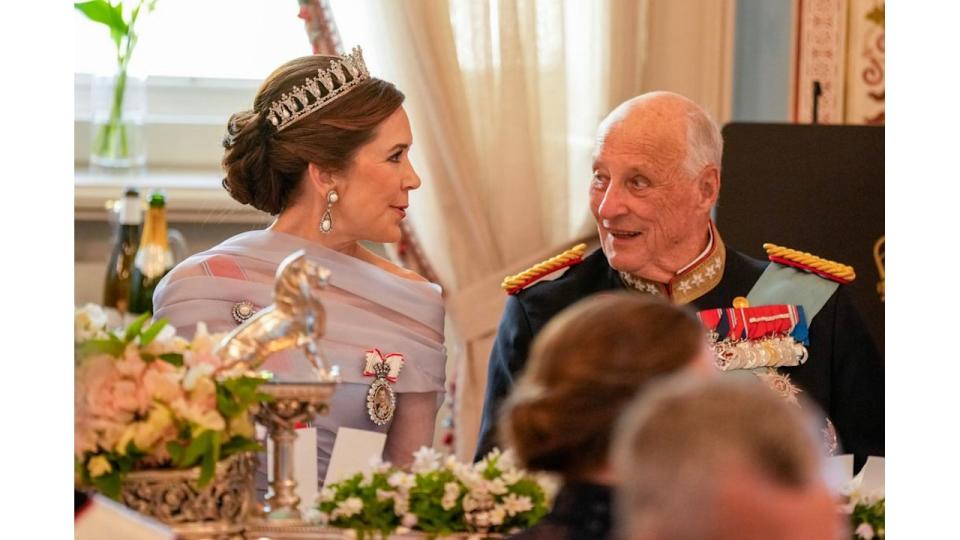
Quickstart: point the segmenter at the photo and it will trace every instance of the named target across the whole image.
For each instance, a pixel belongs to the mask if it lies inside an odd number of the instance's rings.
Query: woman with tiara
[[[272,301],[275,272],[285,257],[298,250],[331,272],[328,284],[319,294],[327,313],[326,332],[319,345],[331,365],[338,365],[342,381],[332,399],[329,415],[316,417],[319,480],[324,477],[339,426],[387,433],[384,459],[401,466],[411,462],[413,450],[432,445],[436,415],[443,397],[445,375],[444,316],[440,287],[366,249],[361,242],[391,243],[399,240],[411,192],[421,183],[408,158],[412,136],[401,93],[393,84],[370,76],[358,47],[343,57],[314,55],[298,58],[278,67],[258,89],[252,109],[236,113],[229,119],[222,165],[225,171],[223,186],[235,200],[276,216],[269,228],[239,234],[180,263],[159,285],[154,295],[155,317],[166,319],[188,337],[200,321],[212,332],[230,331]],[[273,372],[278,380],[308,380],[311,376],[310,364],[300,351],[289,350],[269,357],[263,367]],[[376,377],[376,363],[391,364],[396,381]]]

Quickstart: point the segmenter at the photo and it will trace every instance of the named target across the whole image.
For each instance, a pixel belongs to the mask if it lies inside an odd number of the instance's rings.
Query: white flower
[[[444,494],[441,500],[441,505],[444,510],[451,510],[456,504],[457,499],[460,493],[460,488],[458,484],[453,482],[447,482],[444,487]]]
[[[483,511],[468,515],[467,520],[475,526],[479,528],[486,528],[490,526],[490,517],[488,513]]]
[[[521,496],[519,497],[515,494],[511,493],[503,499],[503,507],[509,516],[513,516],[517,514],[531,510],[533,506],[532,500],[527,496]]]
[[[411,513],[406,513],[403,517],[401,521],[402,526],[411,529],[418,523],[418,519],[416,515]]]
[[[304,514],[304,518],[307,522],[323,526],[327,525],[329,521],[329,515],[323,512],[316,508],[308,508]]]
[[[490,521],[491,525],[497,526],[502,525],[504,520],[506,516],[506,511],[502,505],[496,505],[493,509],[489,511]]]
[[[154,339],[152,343],[168,343],[176,338],[176,328],[170,324],[165,324],[157,335]]]
[[[336,491],[328,487],[324,487],[318,495],[319,502],[329,502],[335,500]]]
[[[477,510],[485,510],[493,507],[495,503],[492,496],[488,493],[480,493],[472,491],[464,496],[462,503],[463,508],[465,512],[471,512]]]
[[[857,537],[862,538],[865,540],[871,540],[875,537],[875,533],[871,525],[867,523],[862,523],[855,529],[854,534]]]
[[[496,478],[492,480],[487,482],[487,486],[486,490],[490,493],[494,495],[501,495],[507,493],[508,489],[506,485],[503,480],[499,478]]]
[[[394,499],[395,495],[395,492],[379,489],[376,490],[376,496],[379,501],[385,501]]]
[[[199,354],[212,354],[213,350],[217,344],[215,337],[210,334],[204,321],[199,321],[196,326],[196,330],[192,341],[190,345],[191,350]],[[169,324],[166,328],[170,328]],[[159,335],[157,339],[161,339]]]
[[[411,468],[414,473],[429,472],[436,470],[440,467],[441,454],[432,448],[423,446],[413,454],[415,460]]]
[[[403,516],[409,512],[409,497],[405,493],[401,492],[395,495],[394,500],[394,511],[395,515],[399,516]]]
[[[88,303],[82,307],[75,309],[75,342],[80,342],[96,338],[101,338],[106,337],[105,327],[108,321],[106,314],[100,306],[92,303]]]
[[[500,456],[497,462],[497,467],[502,471],[506,471],[511,470],[516,468],[516,461],[514,452],[509,449],[500,454]]]
[[[401,490],[407,490],[413,488],[416,484],[414,475],[408,474],[401,471],[396,471],[388,479],[388,484]]]
[[[363,501],[357,497],[350,497],[345,500],[340,502],[331,514],[331,519],[336,519],[340,517],[350,517],[361,512],[363,508]]]
[[[192,367],[188,370],[183,382],[183,387],[188,391],[193,390],[200,378],[209,377],[214,372],[215,367],[209,364],[199,364]]]
[[[504,472],[501,478],[505,485],[509,486],[514,484],[520,480],[526,475],[524,470],[511,469],[511,470]]]
[[[391,463],[383,461],[381,456],[377,455],[370,458],[369,463],[370,467],[374,473],[385,473],[391,469]]]

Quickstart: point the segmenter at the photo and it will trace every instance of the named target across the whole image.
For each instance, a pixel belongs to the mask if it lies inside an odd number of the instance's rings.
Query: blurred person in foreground
[[[736,539],[831,540],[850,537],[837,503],[827,486],[823,475],[823,452],[812,417],[797,407],[783,401],[772,392],[758,391],[756,380],[728,378],[705,380],[676,377],[638,396],[618,423],[612,454],[614,473],[620,481],[615,498],[620,536],[632,540],[732,540]]]
[[[614,425],[624,409],[639,390],[659,376],[680,372],[714,376],[710,353],[699,324],[693,315],[660,299],[620,292],[595,296],[573,306],[552,320],[534,342],[528,368],[505,404],[501,421],[502,435],[524,468],[558,474],[563,484],[548,515],[534,527],[519,534],[517,538],[584,539],[608,538],[611,531],[611,491],[618,478],[611,470],[607,458]]]

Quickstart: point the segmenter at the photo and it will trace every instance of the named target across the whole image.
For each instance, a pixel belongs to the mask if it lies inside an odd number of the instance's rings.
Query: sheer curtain
[[[376,0],[365,15],[376,39],[378,73],[397,84],[409,96],[406,105],[415,131],[414,161],[424,181],[413,217],[425,250],[446,284],[455,291],[530,254],[576,237],[588,221],[584,191],[590,173],[589,162],[596,125],[612,104],[638,91],[642,69],[646,1],[579,2],[570,0],[419,0],[404,2]]]
[[[595,128],[611,107],[640,91],[645,55],[647,0],[611,0],[596,2],[569,0],[374,0],[364,7],[371,67],[377,75],[395,83],[409,97],[405,103],[414,131],[413,161],[424,183],[412,196],[411,218],[427,255],[448,290],[448,298],[456,305],[458,293],[483,287],[482,294],[502,302],[503,293],[487,283],[540,253],[563,246],[593,229],[586,198]],[[449,362],[457,368],[457,452],[465,458],[473,451],[486,376],[486,357],[493,331],[481,330],[495,324],[500,308],[482,310],[452,309],[455,339],[448,339]],[[480,347],[471,347],[470,341],[481,335]]]

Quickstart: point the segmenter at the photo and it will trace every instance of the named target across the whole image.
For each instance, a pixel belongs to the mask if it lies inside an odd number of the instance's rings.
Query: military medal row
[[[803,364],[807,359],[808,330],[802,306],[781,304],[763,306],[708,309],[699,312],[698,317],[706,328],[715,356],[715,366],[723,371],[766,367],[789,367]]]

